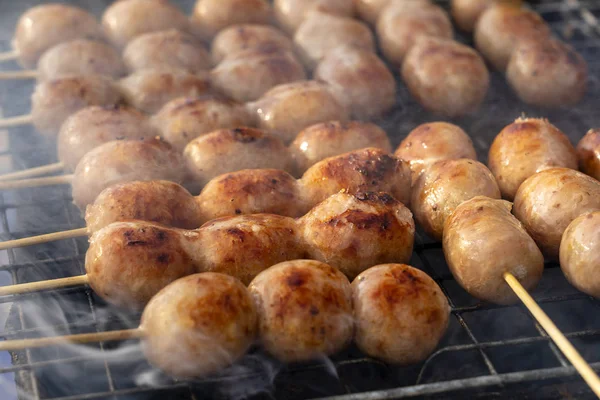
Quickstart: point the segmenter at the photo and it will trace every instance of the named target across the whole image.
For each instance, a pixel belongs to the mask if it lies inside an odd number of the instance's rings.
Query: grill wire
[[[7,382],[15,381],[22,399],[220,399],[242,397],[273,399],[305,399],[333,396],[337,399],[454,398],[594,398],[574,370],[522,306],[496,306],[480,303],[465,293],[449,273],[440,245],[418,232],[411,264],[424,270],[440,284],[452,305],[452,316],[447,334],[438,348],[424,363],[408,367],[390,366],[365,357],[353,347],[329,360],[285,367],[256,350],[243,359],[241,364],[216,377],[189,382],[176,382],[160,375],[143,373],[150,369],[136,346],[125,354],[115,354],[118,343],[91,345],[92,352],[56,347],[11,353],[10,361],[0,358],[0,380]],[[480,111],[471,116],[450,121],[462,126],[472,137],[481,162],[486,162],[488,148],[494,136],[506,125],[520,115],[547,117],[576,143],[589,128],[600,126],[599,100],[600,44],[600,4],[593,0],[538,1],[531,4],[551,26],[555,35],[572,44],[588,61],[590,69],[589,91],[582,103],[573,109],[545,111],[524,105],[516,99],[499,73],[493,73],[488,99]],[[89,288],[81,287],[0,298],[0,310],[10,310],[4,331],[0,330],[2,339],[39,337],[51,334],[90,332],[137,326],[140,317],[107,307]],[[0,192],[0,241],[84,226],[80,213],[71,203],[69,186]],[[542,280],[532,295],[596,370],[600,370],[600,319],[594,318],[599,310],[600,302],[577,291],[568,284],[556,264],[547,264]],[[83,274],[86,238],[80,238],[0,252],[0,284],[18,283]],[[0,132],[0,173],[56,162],[54,144],[45,142],[29,127]],[[440,119],[425,112],[412,100],[400,82],[398,105],[388,117],[378,122],[390,135],[394,147],[417,124]],[[29,109],[29,96],[33,89],[33,82],[0,82],[0,105],[5,116],[18,115]],[[0,45],[7,50],[17,16],[40,1],[0,2]],[[100,15],[109,1],[69,1]],[[189,14],[193,5],[191,1],[175,1]],[[139,381],[140,376],[153,377],[151,386]],[[1,65],[4,70],[15,70],[16,64]],[[458,34],[458,40],[469,43],[469,39]]]

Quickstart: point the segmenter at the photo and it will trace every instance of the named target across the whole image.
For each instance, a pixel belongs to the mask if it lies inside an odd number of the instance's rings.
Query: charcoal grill
[[[0,399],[223,399],[238,398],[267,399],[308,399],[330,397],[341,400],[364,399],[434,398],[438,399],[503,398],[586,399],[594,396],[539,326],[522,306],[503,307],[480,303],[461,289],[451,275],[444,260],[440,245],[418,232],[412,264],[426,271],[441,285],[452,306],[452,315],[448,333],[434,354],[419,365],[404,367],[389,366],[366,357],[353,347],[331,359],[307,364],[284,366],[255,349],[238,364],[218,376],[196,381],[173,381],[150,369],[135,342],[101,344],[83,347],[57,347],[0,354]],[[591,85],[584,101],[575,108],[547,112],[518,102],[500,74],[494,73],[488,98],[481,111],[472,116],[450,121],[460,125],[473,137],[480,161],[486,162],[488,148],[494,136],[506,125],[520,115],[547,117],[568,135],[575,144],[589,128],[600,126],[600,62],[600,28],[596,20],[600,15],[600,2],[593,0],[537,1],[531,4],[550,24],[555,34],[573,45],[589,61]],[[82,287],[0,298],[0,325],[6,322],[0,336],[6,339],[38,337],[58,334],[91,332],[138,326],[139,315],[127,314],[109,307],[88,288]],[[0,240],[6,240],[84,226],[79,211],[72,205],[68,186],[0,192]],[[600,370],[600,319],[594,317],[600,309],[600,302],[577,291],[568,284],[556,264],[547,264],[542,280],[533,295],[595,370]],[[0,252],[0,284],[17,283],[82,274],[86,242],[84,237]],[[0,133],[0,173],[56,162],[54,144],[45,142],[31,128],[23,127]],[[398,106],[380,124],[386,129],[395,145],[416,125],[439,119],[423,111],[400,84]],[[0,82],[0,104],[4,116],[19,115],[29,110],[29,98],[33,82]],[[0,1],[0,50],[8,50],[14,26],[19,15],[39,0]],[[109,1],[75,0],[67,2],[82,6],[99,16]],[[189,13],[193,1],[175,1]],[[15,64],[6,64],[1,67],[8,70],[17,68]],[[469,42],[468,37],[459,37],[460,41]]]

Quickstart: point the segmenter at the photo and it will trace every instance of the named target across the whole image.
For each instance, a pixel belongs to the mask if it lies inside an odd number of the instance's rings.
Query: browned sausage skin
[[[452,273],[459,284],[474,297],[497,304],[513,304],[519,300],[502,276],[506,271],[515,276],[525,288],[529,290],[536,286],[542,275],[544,264],[543,255],[522,225],[510,212],[512,205],[508,201],[492,199],[482,196],[477,196],[460,204],[445,222],[443,234],[443,248],[446,260]]]
[[[577,150],[580,170],[600,181],[600,130],[596,129],[590,129],[577,145]]]
[[[310,260],[294,260],[275,265],[258,274],[249,285],[249,290],[254,299],[258,315],[258,322],[260,341],[266,350],[280,360],[287,362],[305,361],[333,354],[341,350],[351,342],[354,330],[351,287],[347,278],[337,269],[321,262]]]
[[[546,119],[534,118],[518,118],[515,122],[508,125],[497,135],[490,147],[488,158],[488,164],[500,187],[503,197],[509,200],[513,199],[519,187],[525,179],[537,172],[554,167],[561,167],[577,169],[577,158],[575,150],[566,135]]]
[[[375,266],[366,270],[356,277],[352,283],[352,289],[356,327],[355,341],[360,349],[368,355],[391,363],[405,365],[421,362],[431,354],[446,331],[448,325],[450,308],[447,299],[437,284],[424,272],[405,264],[386,264]]]

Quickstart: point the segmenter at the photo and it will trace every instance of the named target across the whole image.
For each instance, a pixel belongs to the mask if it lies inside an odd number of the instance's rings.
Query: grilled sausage
[[[568,281],[579,290],[589,295],[600,298],[600,282],[597,271],[600,264],[600,211],[594,212],[586,213],[579,216],[570,223],[562,236],[559,253],[560,257],[560,266]]]
[[[70,76],[42,82],[37,85],[32,96],[32,105],[31,114],[34,126],[41,133],[46,136],[52,137],[56,136],[62,124],[69,116],[86,107],[95,105],[104,106],[111,106],[121,102],[121,95],[113,83],[108,78],[94,75],[86,76]]]
[[[181,31],[189,31],[189,26],[188,19],[184,13],[167,0],[123,0],[114,3],[105,10],[102,19],[102,25],[109,40],[118,48],[124,48],[126,44],[136,37],[146,33],[175,29]]]
[[[369,147],[378,148],[391,153],[391,146],[385,131],[375,124],[355,121],[342,122],[336,121],[330,121],[316,124],[308,127],[299,133],[289,147],[292,156],[294,161],[296,174],[300,174],[316,163],[324,159],[338,154]]]
[[[529,236],[523,226],[511,213],[511,202],[492,199],[482,196],[477,196],[460,204],[446,221],[443,232],[443,248],[446,260],[452,273],[459,284],[474,297],[497,304],[513,304],[519,300],[504,279],[504,273],[510,273],[518,279],[525,289],[529,290],[536,286],[542,275],[544,264],[543,256],[533,239]]]
[[[242,104],[228,99],[216,96],[203,96],[201,97],[181,97],[170,101],[163,106],[158,113],[151,117],[151,124],[160,132],[161,136],[177,150],[182,151],[189,142],[198,137],[216,130],[253,125],[254,119]]]
[[[596,129],[590,129],[577,145],[577,150],[579,162],[579,167],[581,171],[593,177],[598,180],[600,180],[600,131]]]
[[[77,39],[103,39],[103,34],[100,24],[92,15],[80,8],[61,4],[45,4],[32,7],[19,18],[13,40],[12,45],[18,54],[20,64],[27,69],[35,66],[39,58],[44,52],[61,43]]]
[[[470,47],[451,40],[434,37],[421,36],[406,54],[401,70],[402,77],[413,97],[426,109],[432,112],[452,117],[466,115],[477,110],[485,98],[489,87],[489,74],[484,62],[480,55]]]
[[[91,106],[83,109],[70,116],[62,125],[57,140],[58,157],[67,171],[73,171],[83,156],[90,151],[104,143],[115,140],[139,140],[150,139],[156,136],[157,132],[149,125],[146,116],[132,108],[124,106]]]
[[[568,137],[546,119],[528,118],[518,118],[515,122],[504,128],[496,137],[490,147],[488,161],[490,169],[495,176],[504,198],[512,200],[523,181],[535,173],[553,167],[561,167],[577,169],[577,156],[575,150],[569,141]]]
[[[356,327],[355,340],[359,348],[368,355],[389,363],[405,365],[421,362],[431,354],[445,333],[448,326],[450,307],[446,298],[435,281],[422,271],[404,264],[386,264],[375,266],[366,270],[356,277],[352,283],[352,294]]]
[[[559,249],[561,238],[566,228],[572,221],[583,213],[600,209],[600,182],[575,170],[563,168],[550,168],[532,175],[523,182],[516,193],[513,212],[536,242],[546,257],[550,259],[557,259],[559,255]]]
[[[369,28],[363,23],[351,18],[333,15],[325,13],[315,13],[301,24],[294,35],[294,42],[301,57],[308,68],[312,69],[328,54],[334,49],[343,46],[349,46],[373,52],[375,51],[375,43],[373,34]]]
[[[159,140],[136,141],[130,140],[108,142],[88,152],[80,161],[75,170],[72,185],[73,202],[81,209],[85,209],[86,205],[91,204],[103,190],[112,185],[126,181],[163,179],[181,183],[185,178],[185,165],[180,154],[172,149],[168,144]]]
[[[480,17],[475,27],[474,36],[475,45],[479,52],[498,70],[504,72],[511,56],[518,42],[524,39],[542,39],[550,37],[550,29],[541,17],[533,11],[510,4],[499,3],[488,8]]]
[[[583,57],[569,45],[555,39],[545,38],[544,39],[522,40],[517,44],[509,60],[506,73],[507,80],[522,101],[526,103],[544,107],[557,107],[570,106],[578,103],[583,97],[587,88],[588,67]]]
[[[442,239],[444,224],[447,219],[458,206],[465,201],[477,196],[485,196],[495,199],[500,199],[500,190],[491,172],[482,164],[472,159],[457,159],[453,160],[440,160],[427,167],[415,182],[412,190],[411,207],[416,220],[430,236],[438,240]]]
[[[381,49],[386,59],[396,67],[400,67],[406,54],[420,36],[432,36],[449,39],[453,38],[452,26],[449,18],[444,10],[428,1],[413,1],[392,1],[384,8],[376,24],[376,30]]]
[[[268,1],[264,0],[197,0],[193,12],[191,19],[191,23],[194,30],[199,36],[205,39],[210,39],[220,31],[230,26],[244,23],[265,24],[269,23],[272,17],[271,7]]]
[[[212,43],[211,54],[215,64],[219,63],[227,56],[243,50],[259,47],[266,47],[275,48],[292,51],[294,50],[293,42],[284,33],[273,27],[264,25],[254,24],[237,24],[224,29],[217,34]]]
[[[296,58],[291,51],[283,51],[277,47],[262,47],[252,48],[235,53],[227,57],[211,71],[211,83],[219,90],[234,100],[245,102],[256,100],[272,88],[278,85],[306,79],[306,73],[303,66]]]
[[[301,1],[291,0],[274,0],[274,14],[279,26],[288,33],[293,34],[305,20],[311,17],[316,13],[326,13],[346,17],[353,17],[353,0],[305,0]]]
[[[298,133],[305,128],[316,123],[334,120],[344,121],[348,119],[348,112],[335,98],[325,85],[314,81],[301,81],[276,86],[256,101],[248,104],[248,108],[258,116],[259,127],[271,131],[285,142],[291,142]]]
[[[493,5],[499,3],[508,3],[516,6],[520,6],[523,0],[451,0],[451,14],[457,26],[462,30],[469,33],[473,32],[476,23],[484,11]]]
[[[185,378],[204,376],[218,371],[228,366],[244,355],[254,340],[257,332],[257,314],[251,297],[245,286],[233,277],[211,273],[201,273],[179,279],[166,287],[154,296],[145,309],[141,319],[140,328],[144,334],[142,345],[143,350],[150,363],[174,377]]]
[[[316,68],[313,75],[314,79],[327,83],[339,103],[349,110],[353,118],[360,119],[370,119],[380,117],[392,108],[396,102],[396,83],[392,74],[381,59],[371,51],[352,47],[341,47],[333,50],[323,58]]]
[[[437,161],[465,158],[476,160],[477,156],[470,137],[458,126],[444,122],[432,122],[419,125],[409,133],[407,137],[403,140],[395,151],[395,155],[404,160],[408,161],[412,174],[412,179],[414,183],[423,170],[423,169]]]
[[[184,70],[193,73],[210,70],[212,66],[211,58],[208,52],[201,43],[190,34],[174,29],[159,31],[142,34],[131,40],[127,45],[123,51],[123,59],[129,71],[135,71],[143,69],[162,68],[171,68]]]
[[[101,42],[87,39],[76,39],[71,41],[60,43],[43,53],[39,60],[37,68],[37,80],[48,80],[73,75],[102,75],[111,78],[119,78],[127,72],[119,53],[111,47]]]
[[[351,287],[347,278],[337,269],[321,262],[309,260],[296,260],[281,263],[273,266],[258,274],[248,287],[253,297],[258,315],[258,326],[260,342],[264,348],[278,359],[287,362],[305,361],[333,354],[341,350],[351,342],[354,330]]]
[[[260,168],[271,168],[289,171],[293,169],[291,158],[286,147],[279,139],[267,135],[261,130],[249,128],[236,128],[219,130],[199,137],[191,141],[184,149],[184,156],[188,170],[194,183],[199,186],[203,186],[211,179],[222,174],[243,169]],[[224,157],[225,153],[229,157]]]
[[[168,69],[150,69],[137,71],[119,81],[119,85],[127,103],[145,112],[150,113],[158,112],[161,107],[169,101],[179,97],[197,97],[211,93],[208,74],[192,74],[182,70]]]

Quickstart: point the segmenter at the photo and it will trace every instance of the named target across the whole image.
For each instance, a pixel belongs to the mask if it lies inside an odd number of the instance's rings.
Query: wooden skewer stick
[[[31,168],[2,175],[0,175],[0,181],[3,181],[17,179],[28,178],[46,174],[51,173],[62,171],[64,169],[64,165],[62,162],[58,162],[38,167]]]
[[[130,339],[140,338],[144,336],[143,329],[139,328],[122,330],[80,334],[67,335],[42,338],[0,341],[0,351],[16,351],[31,348],[36,348],[67,343],[77,343],[81,344],[86,343],[97,342],[116,341]]]
[[[503,277],[508,284],[534,317],[540,324],[563,353],[583,378],[595,394],[600,398],[600,381],[599,377],[547,315],[529,294],[517,279],[511,273],[504,273]]]
[[[0,128],[4,128],[20,126],[31,124],[33,121],[31,114],[26,114],[28,115],[25,115],[0,119]]]
[[[73,181],[73,177],[72,173],[67,175],[53,176],[48,177],[13,180],[9,180],[0,182],[0,190],[13,189],[36,187],[56,185],[65,184],[69,184]]]
[[[26,79],[35,79],[39,76],[38,75],[37,71],[33,70],[23,70],[19,71],[12,71],[0,72],[0,80]]]
[[[39,291],[57,289],[71,286],[75,286],[88,284],[89,280],[87,274],[77,276],[41,281],[10,285],[0,287],[0,296],[19,294]]]
[[[34,236],[20,239],[11,240],[0,242],[0,251],[13,248],[25,247],[58,240],[68,239],[78,237],[87,236],[88,232],[86,227],[75,229]]]
[[[0,53],[0,62],[5,61],[13,60],[17,59],[19,54],[18,53],[16,50],[12,50],[2,53]]]

